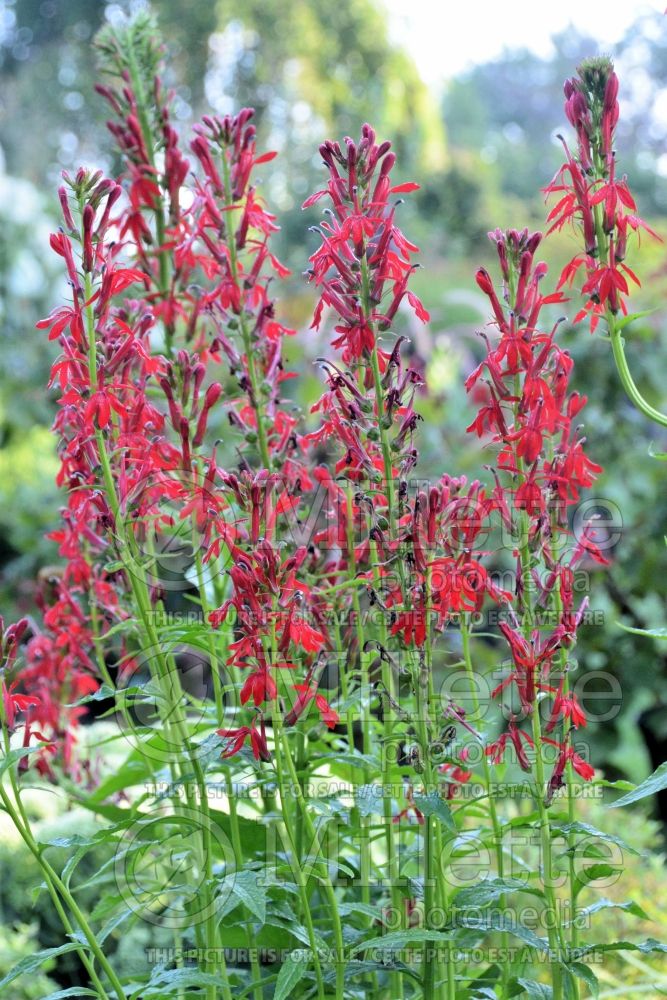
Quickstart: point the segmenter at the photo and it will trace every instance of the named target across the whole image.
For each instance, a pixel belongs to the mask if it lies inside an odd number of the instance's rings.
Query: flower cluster
[[[593,332],[602,316],[628,312],[625,300],[630,293],[629,280],[639,285],[637,277],[625,262],[629,232],[639,233],[643,229],[657,238],[655,233],[636,215],[637,207],[625,176],[617,178],[614,138],[619,116],[618,79],[609,58],[601,57],[584,61],[578,69],[578,75],[566,81],[564,86],[566,115],[576,134],[576,151],[572,153],[563,139],[566,161],[545,190],[546,195],[557,194],[558,200],[549,213],[550,233],[570,223],[581,230],[584,253],[577,253],[562,271],[558,287],[573,283],[581,268],[585,276],[581,290],[587,298],[586,304],[575,318],[576,323],[588,315]]]
[[[535,735],[521,730],[518,723],[533,717],[543,696],[554,697],[548,732],[558,727],[561,741],[543,740],[557,746],[558,755],[547,793],[548,800],[560,786],[567,760],[583,778],[592,778],[593,770],[571,747],[572,729],[585,724],[585,718],[568,685],[569,653],[586,603],[574,608],[573,575],[585,560],[608,563],[595,540],[594,526],[587,523],[580,536],[571,540],[566,512],[602,470],[587,456],[577,419],[587,400],[568,388],[573,359],[556,342],[557,323],[548,333],[539,330],[540,314],[545,305],[561,303],[562,293],[542,294],[540,285],[547,272],[546,265],[534,259],[542,234],[497,230],[489,235],[498,251],[503,283],[500,296],[487,270],[477,271],[477,283],[489,298],[499,339],[494,343],[486,336],[487,356],[467,379],[466,388],[483,393],[479,413],[467,430],[487,439],[497,449],[496,484],[492,497],[504,525],[515,542],[516,593],[506,621],[499,625],[510,649],[510,670],[493,693],[497,697],[514,690],[518,703],[507,732],[486,749],[493,763],[502,761],[506,748],[512,744],[517,761],[526,771],[532,768],[525,747],[535,748]],[[538,613],[550,613],[553,627],[547,631],[539,627]]]
[[[241,689],[242,705],[251,699],[256,709],[275,696],[275,685],[262,648],[262,638],[276,634],[276,653],[285,660],[293,643],[307,661],[293,688],[291,713],[314,699],[328,726],[336,717],[317,690],[312,660],[325,641],[322,632],[309,626],[300,606],[308,589],[294,580],[304,553],[282,558],[271,526],[297,503],[281,496],[270,512],[271,493],[279,480],[272,468],[296,491],[311,485],[294,431],[295,422],[280,399],[281,384],[287,376],[282,357],[282,338],[291,332],[276,317],[268,284],[288,273],[269,249],[269,236],[278,228],[253,185],[252,170],[275,155],[257,155],[251,108],[233,117],[204,119],[191,146],[203,172],[187,187],[189,163],[181,153],[159,75],[151,80],[151,114],[146,111],[146,82],[135,75],[122,45],[114,42],[109,51],[121,85],[99,88],[117,115],[109,125],[126,164],[122,184],[82,169],[59,190],[64,226],[50,242],[65,264],[73,300],[39,323],[62,348],[51,378],[61,391],[55,425],[61,461],[58,483],[68,492],[62,524],[52,535],[66,564],[43,601],[43,626],[29,642],[23,682],[41,691],[39,723],[56,747],[65,746],[62,763],[72,768],[71,747],[83,707],[68,707],[110,679],[104,632],[115,623],[123,623],[111,660],[125,668],[139,645],[156,643],[149,616],[164,600],[163,576],[156,553],[167,553],[183,531],[195,539],[190,556],[201,570],[208,562],[218,578],[227,559],[233,557],[230,579],[240,635],[227,666],[250,667],[249,683]],[[222,410],[239,441],[240,471],[228,473],[219,467],[209,425],[219,426]],[[140,622],[131,621],[129,607],[141,608]],[[214,626],[225,616],[212,613]]]

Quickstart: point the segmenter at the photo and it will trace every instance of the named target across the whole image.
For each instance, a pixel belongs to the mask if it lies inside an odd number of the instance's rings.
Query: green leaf
[[[352,950],[351,954],[356,954],[368,947],[385,950],[400,950],[418,943],[429,942],[443,942],[449,939],[451,935],[445,932],[421,928],[409,930],[392,932],[388,934],[368,938],[356,945]]]
[[[405,976],[414,979],[417,983],[422,984],[419,975],[412,969],[404,963],[388,959],[384,961],[349,959],[346,963],[346,981],[353,978],[370,973],[385,972],[389,970],[400,971]],[[323,971],[323,978],[326,983],[335,983],[336,970],[330,967]]]
[[[663,789],[667,788],[667,761],[661,764],[653,774],[638,785],[635,789],[609,805],[609,808],[617,808],[632,804],[637,801],[655,794]]]
[[[648,452],[649,456],[654,458],[660,461],[667,461],[667,453],[663,452],[656,452],[654,448],[653,442],[651,442],[648,448]]]
[[[590,967],[584,963],[578,962],[567,963],[568,970],[583,981],[586,985],[595,999],[599,994],[599,985],[597,977]]]
[[[100,784],[91,795],[86,798],[89,803],[102,803],[106,799],[118,792],[139,784],[149,778],[155,769],[161,765],[156,761],[151,762],[147,757],[140,760],[133,760],[129,759],[122,764],[119,769]]]
[[[38,746],[34,746],[12,749],[0,759],[0,776],[5,773],[8,769],[16,764],[25,757],[32,753],[43,749],[43,745]]]
[[[571,833],[580,834],[584,837],[592,838],[611,843],[635,855],[640,856],[640,852],[628,844],[621,838],[612,834],[602,831],[590,824],[582,822],[563,823],[553,822],[551,826],[552,831],[557,831],[568,837]]]
[[[122,910],[108,920],[96,935],[97,940],[99,944],[103,943],[115,929],[129,917],[134,916],[134,913],[131,909],[127,908]]]
[[[292,995],[294,989],[305,973],[309,963],[306,950],[292,951],[282,965],[275,985],[274,1000],[284,1000]]]
[[[132,997],[141,997],[141,1000],[147,1000],[153,998],[160,1000],[165,996],[172,995],[187,987],[212,986],[222,987],[222,977],[203,972],[195,968],[178,968],[170,970],[159,969],[154,972],[148,984],[134,993]]]
[[[492,913],[478,916],[464,914],[455,914],[455,922],[457,926],[472,929],[490,931],[506,932],[516,937],[529,946],[539,951],[547,952],[549,947],[548,942],[545,938],[538,937],[534,932],[511,919],[504,918],[502,914],[496,914]]]
[[[667,640],[667,628],[665,627],[646,629],[628,626],[620,622],[615,623],[626,632],[658,640]]]
[[[94,702],[116,698],[116,689],[104,683],[94,692],[85,696],[73,703],[66,704],[64,707],[71,708],[80,706],[90,702]]]
[[[46,949],[25,957],[18,962],[7,974],[0,982],[0,989],[8,985],[22,975],[34,972],[38,969],[46,962],[63,954],[81,949],[81,945],[73,942],[69,942],[58,947]]]
[[[622,910],[647,921],[649,917],[640,905],[633,901],[617,902],[604,897],[601,897],[587,907],[577,911],[577,917],[591,915],[602,910],[612,908]],[[568,925],[573,921],[568,921]]]
[[[453,832],[457,832],[457,828],[450,809],[438,792],[432,792],[426,795],[415,794],[414,799],[415,804],[420,811],[426,816],[434,816],[442,822],[447,828]]]
[[[369,904],[365,904],[361,902],[355,902],[351,903],[341,903],[338,908],[340,916],[364,915],[374,920],[378,920],[382,917],[381,907]]]
[[[258,918],[262,925],[266,919],[266,888],[258,884],[259,872],[246,870],[235,873],[227,877],[232,881],[232,892],[249,911]]]
[[[651,315],[657,310],[654,309],[648,309],[629,314],[622,318],[615,321],[616,330],[620,332],[635,320]]]
[[[65,998],[73,997],[76,998],[86,996],[98,997],[100,995],[92,990],[81,987],[73,987],[64,990],[49,994],[48,996],[43,998],[43,1000],[65,1000]]]
[[[534,895],[543,896],[542,890],[530,886],[525,882],[515,879],[488,878],[473,886],[462,888],[454,895],[453,903],[456,909],[484,907],[498,900],[505,894],[509,892],[520,891],[528,892]]]
[[[97,842],[95,837],[84,836],[77,834],[70,836],[58,837],[52,838],[46,841],[39,841],[40,845],[45,847],[50,846],[60,848],[65,848],[76,847],[76,848],[93,846]]]
[[[515,983],[522,988],[526,995],[534,1000],[553,1000],[553,993],[552,988],[531,979],[518,978]]]
[[[362,816],[383,815],[383,800],[381,786],[377,784],[359,785],[355,791],[355,801],[359,812]]]
[[[588,865],[578,873],[576,880],[582,888],[597,880],[609,878],[620,873],[621,869],[605,862],[600,862]]]
[[[603,943],[581,946],[577,948],[575,953],[578,959],[588,954],[620,951],[638,951],[645,955],[654,952],[667,953],[667,945],[652,938],[649,938],[642,942],[619,941],[610,943]]]
[[[634,783],[624,779],[609,780],[602,778],[596,778],[591,781],[591,786],[597,786],[606,788],[617,789],[623,791],[632,791],[635,787]]]

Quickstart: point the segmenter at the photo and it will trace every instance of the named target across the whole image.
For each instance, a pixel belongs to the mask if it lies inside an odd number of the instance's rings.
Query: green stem
[[[616,317],[608,305],[605,313],[612,349],[612,353],[621,382],[628,397],[638,410],[651,420],[661,426],[667,426],[667,416],[655,408],[644,399],[633,379],[624,353],[624,340],[616,324]],[[611,243],[603,225],[602,205],[598,203],[593,206],[598,256],[599,261],[608,261],[610,266],[614,266],[616,261],[609,261]],[[600,177],[604,175],[605,169],[600,157],[596,154],[594,158],[597,173]]]
[[[226,787],[229,806],[230,824],[232,839],[232,843],[237,869],[242,870],[244,863],[244,855],[239,826],[236,798],[230,769],[226,773]],[[262,1000],[263,994],[261,971],[257,954],[257,950],[253,938],[252,914],[243,906],[243,912],[246,918],[246,938],[250,959],[253,988],[253,994],[256,1000]]]
[[[609,331],[613,356],[620,379],[626,394],[639,411],[651,420],[663,427],[667,427],[667,416],[649,404],[641,394],[634,381],[630,372],[624,350],[624,340],[616,325],[616,319],[611,310],[607,310],[606,319]]]
[[[278,744],[282,745],[282,750],[293,789],[298,801],[297,806],[302,815],[306,833],[317,858],[321,861],[322,873],[319,879],[330,908],[329,914],[332,921],[336,948],[336,1000],[343,1000],[346,962],[344,944],[337,900],[330,876],[327,859],[324,855],[317,831],[310,817],[294,764],[287,735],[282,727],[282,721],[278,712],[274,713],[274,730],[277,724],[276,735],[276,750],[278,755]]]
[[[9,768],[10,782],[19,814],[14,818],[14,822],[20,835],[33,854],[28,838],[33,842],[39,852],[39,847],[32,834],[30,821],[22,802],[19,785],[13,768]],[[52,880],[45,871],[45,882],[55,908],[68,936],[74,940],[74,929],[63,907]],[[81,959],[100,995],[103,1000],[107,999],[107,994],[87,953],[83,947],[78,951]],[[4,716],[4,706],[0,703],[0,718],[6,755],[10,750],[10,740]],[[1,782],[0,778],[0,791],[4,791]]]
[[[502,838],[502,830],[492,789],[492,772],[487,755],[482,754],[482,764],[488,795],[488,808],[493,832],[495,853],[498,875],[499,879],[504,879],[504,862]],[[461,620],[461,629],[462,649],[465,668],[469,683],[471,700],[474,714],[470,722],[480,723],[480,706],[471,654],[470,643],[471,631],[469,614],[463,614]],[[508,965],[506,959],[501,966],[501,984],[504,992],[507,988],[509,973]],[[508,954],[509,938],[508,932],[503,931],[501,937],[501,947],[504,955]],[[499,908],[502,914],[504,905],[504,895],[498,901]]]
[[[553,1000],[560,1000],[563,996],[563,988],[560,962],[561,940],[562,931],[554,888],[551,882],[553,867],[551,832],[548,814],[544,801],[546,785],[542,757],[542,740],[539,705],[534,704],[532,716],[532,735],[535,746],[536,800],[538,809],[542,859],[542,876],[545,898],[553,916],[549,921],[548,935],[551,958],[551,969],[553,989]],[[554,919],[559,919],[558,927],[554,926]]]
[[[403,926],[404,904],[400,888],[400,867],[399,858],[396,848],[392,797],[391,793],[392,781],[390,752],[395,714],[392,705],[396,694],[392,667],[384,656],[381,661],[382,683],[389,696],[383,703],[382,713],[383,721],[383,750],[381,762],[382,768],[381,778],[382,782],[383,818],[387,856],[387,874],[389,879],[391,903],[396,915],[399,926]],[[377,547],[375,541],[371,539],[370,546],[371,558],[375,586],[379,590],[381,586],[381,579],[379,571]],[[403,997],[403,983],[401,973],[392,973],[392,992],[398,1000]],[[380,636],[382,644],[386,647],[388,638],[385,618],[383,613],[380,619]]]
[[[6,791],[0,782],[0,799],[26,846],[41,868],[54,903],[67,933],[72,935],[72,926],[57,899],[58,893],[70,910],[96,959],[106,975],[118,1000],[126,1000],[126,995],[121,983],[101,948],[86,918],[76,903],[70,891],[43,855],[28,826],[24,826]],[[95,984],[103,997],[108,997],[83,948],[80,955]]]
[[[213,685],[216,710],[216,721],[219,728],[224,726],[224,704],[220,673],[220,667],[213,630],[210,627],[207,631],[207,640],[211,674]],[[192,541],[196,572],[199,598],[204,620],[204,625],[208,623],[209,614],[212,609],[208,600],[204,576],[202,556],[197,541],[196,524],[193,516],[192,529]]]
[[[553,1000],[563,1000],[563,982],[560,962],[563,943],[563,934],[555,892],[551,881],[553,872],[552,839],[548,810],[545,804],[546,785],[542,755],[543,750],[540,715],[540,703],[536,700],[532,706],[532,735],[535,751],[535,796],[539,817],[539,827],[541,851],[541,867],[544,895],[550,914],[548,932],[549,949],[551,954],[551,969]],[[534,611],[532,595],[534,589],[531,571],[530,526],[527,510],[523,507],[519,512],[519,556],[522,590],[522,631],[525,638],[530,641]],[[515,378],[514,425],[518,420],[518,413],[522,392],[519,373]],[[517,475],[520,480],[525,480],[524,458],[517,456]]]
[[[542,738],[539,701],[532,705],[532,737],[535,749],[535,796],[539,817],[539,828],[542,859],[541,863],[543,887],[548,909],[551,915],[548,921],[548,937],[551,956],[551,969],[553,993],[553,1000],[563,1000],[563,986],[560,962],[562,942],[562,930],[555,891],[551,882],[553,871],[552,840],[548,811],[545,805],[546,786],[542,753]],[[526,511],[523,508],[520,512],[520,542],[519,546],[521,570],[523,583],[523,631],[526,638],[530,637],[533,609],[530,595],[532,591],[531,563],[529,539],[529,525]],[[523,475],[523,462],[519,460],[519,474]]]
[[[432,573],[429,567],[426,572],[424,587],[425,638],[423,667],[419,664],[415,679],[419,740],[422,751],[427,793],[440,794],[436,773],[433,766],[430,743],[431,720],[430,713],[434,694],[432,654],[434,641],[432,631]],[[449,908],[449,892],[442,868],[442,861],[444,856],[441,825],[435,816],[427,816],[425,835],[425,926],[429,929],[438,929],[433,921],[432,906],[440,906],[445,914]],[[424,995],[428,996],[427,985],[435,997],[440,996],[440,987],[434,985],[433,978],[437,971],[438,981],[443,977],[446,1000],[455,1000],[455,968],[448,939],[445,944],[444,972],[439,954],[435,963],[428,963],[428,947],[424,947]]]
[[[284,773],[280,729],[281,723],[278,706],[274,700],[272,708],[272,717],[274,733],[274,749],[280,801],[280,807],[283,819],[283,823],[291,851],[291,868],[296,881],[303,917],[305,921],[315,974],[317,987],[318,1000],[324,1000],[325,990],[311,909],[307,891],[307,884],[303,869],[299,861],[297,847],[292,827],[292,820],[287,807],[287,801],[289,797],[289,791],[286,787]]]

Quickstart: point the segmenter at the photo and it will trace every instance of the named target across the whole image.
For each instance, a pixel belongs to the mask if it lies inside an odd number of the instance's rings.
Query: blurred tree
[[[302,146],[306,133],[320,133],[322,128],[335,127],[337,134],[358,132],[360,124],[370,116],[375,127],[394,136],[395,150],[407,169],[417,162],[421,166],[442,166],[444,150],[443,133],[434,104],[413,60],[401,49],[390,43],[386,14],[374,0],[346,0],[334,4],[326,0],[248,0],[241,6],[233,0],[219,0],[217,8],[221,30],[211,41],[214,55],[207,82],[207,96],[216,109],[228,111],[232,106],[251,101],[257,106],[259,122],[268,119],[276,140],[288,152],[292,144]]]
[[[217,7],[220,29],[210,39],[211,56],[206,82],[207,101],[220,113],[248,103],[256,108],[259,131],[266,145],[279,151],[282,172],[271,176],[270,197],[281,213],[283,252],[303,243],[304,221],[299,209],[302,201],[319,182],[320,165],[317,149],[324,138],[358,134],[361,124],[368,119],[382,136],[390,136],[405,178],[444,167],[445,159],[444,133],[436,102],[419,75],[418,68],[405,51],[390,42],[386,15],[374,0],[247,0],[241,6],[233,0],[219,0]]]
[[[114,3],[98,0],[0,0],[0,145],[4,151],[9,172],[41,184],[64,168],[89,160],[99,163],[101,150],[110,148],[105,132],[103,103],[93,91],[96,59],[91,43],[94,34],[106,22],[147,5],[131,0]],[[193,0],[159,0],[160,24],[169,46],[168,83],[177,86],[176,117],[184,120],[192,116],[192,105],[201,105],[209,52],[208,39],[216,24],[215,4],[203,4]]]
[[[600,53],[597,41],[571,27],[553,37],[553,53],[545,58],[527,50],[507,50],[499,58],[477,65],[448,84],[443,103],[443,114],[451,150],[475,150],[494,167],[501,190],[525,200],[539,192],[563,160],[555,135],[568,129],[563,110],[562,85],[583,58]],[[621,80],[622,115],[618,133],[618,151],[624,170],[633,175],[633,187],[648,213],[664,212],[667,205],[665,142],[667,99],[667,50],[664,44],[664,28],[652,14],[639,18],[613,52]]]
[[[425,218],[438,220],[438,225],[430,235],[429,244],[435,249],[446,252],[448,256],[466,254],[479,245],[485,234],[484,219],[488,213],[483,203],[484,194],[482,181],[475,171],[472,157],[459,154],[448,169],[427,175],[417,198],[418,209]]]

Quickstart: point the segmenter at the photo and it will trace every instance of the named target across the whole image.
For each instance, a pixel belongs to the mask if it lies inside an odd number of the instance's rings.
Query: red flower
[[[310,702],[314,700],[322,720],[328,728],[333,728],[339,723],[339,715],[329,704],[323,696],[317,693],[317,688],[310,683],[293,685],[294,690],[299,694],[289,713],[284,717],[284,725],[289,726],[294,725],[304,712]]]
[[[222,753],[222,758],[230,758],[240,751],[245,742],[249,738],[254,758],[268,763],[271,759],[265,733],[264,722],[261,718],[258,731],[257,726],[257,719],[253,719],[251,726],[244,726],[234,729],[221,729],[216,731],[218,735],[232,741]]]

